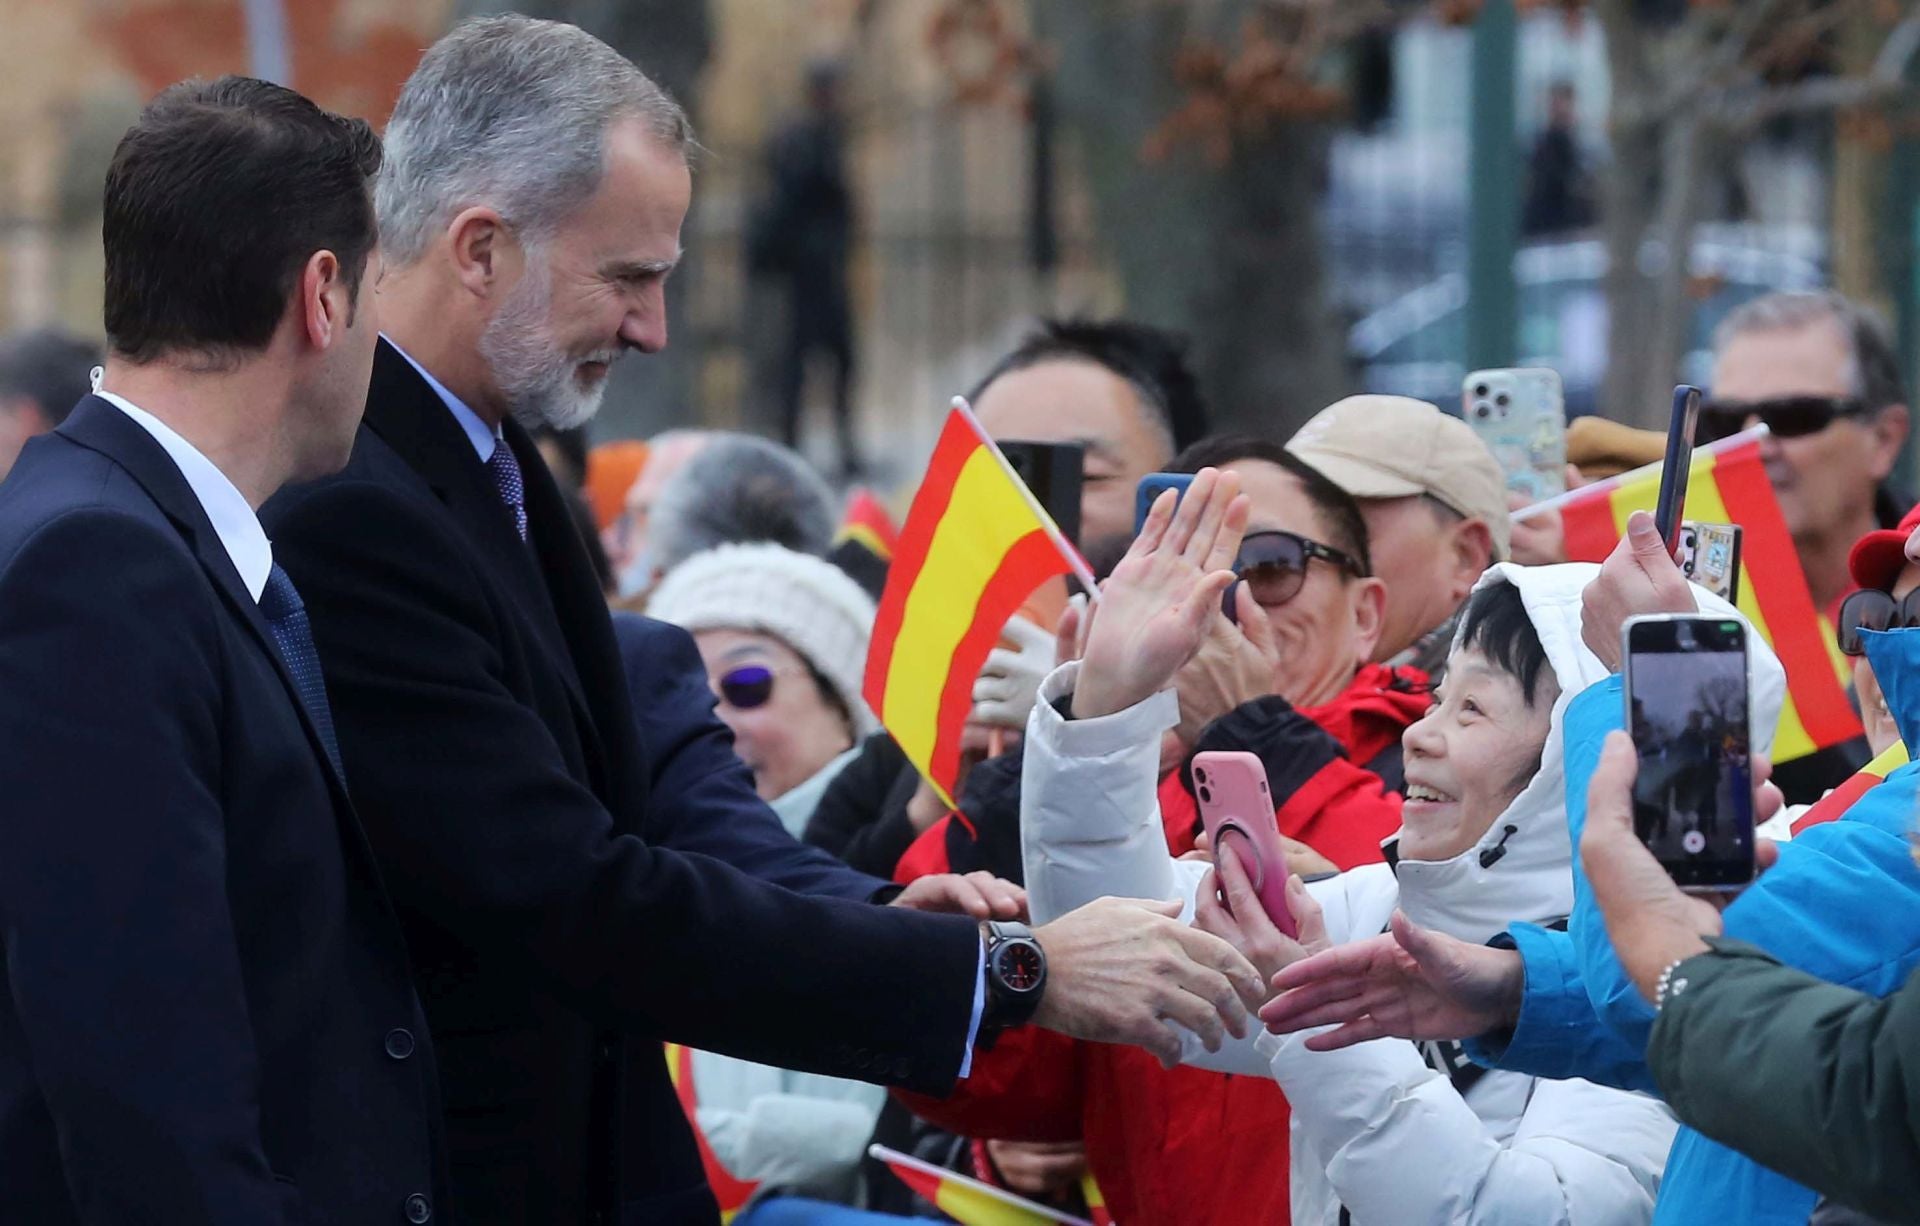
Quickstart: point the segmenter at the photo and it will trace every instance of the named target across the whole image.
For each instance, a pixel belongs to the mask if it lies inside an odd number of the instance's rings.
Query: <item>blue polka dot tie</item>
[[[525,493],[521,468],[510,447],[504,439],[496,440],[494,449],[487,462],[487,468],[492,476],[502,500],[512,514],[519,537],[524,542],[528,537],[528,519],[524,501]]]
[[[335,771],[345,778],[318,655],[304,604],[290,578],[281,566],[273,564],[259,604],[284,663],[319,735]]]

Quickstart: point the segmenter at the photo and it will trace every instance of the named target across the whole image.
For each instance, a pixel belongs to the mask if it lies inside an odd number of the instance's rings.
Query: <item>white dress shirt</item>
[[[268,579],[273,563],[270,542],[255,512],[231,480],[198,449],[159,419],[120,396],[96,386],[93,393],[113,405],[151,435],[167,453],[186,480],[203,509],[250,596],[258,602]]]

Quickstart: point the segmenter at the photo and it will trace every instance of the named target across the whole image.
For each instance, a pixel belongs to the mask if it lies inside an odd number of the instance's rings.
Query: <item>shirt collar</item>
[[[469,406],[387,335],[382,332],[381,337],[418,372],[446,405],[462,428],[483,464],[489,461],[501,437],[498,429],[488,426]]]
[[[273,564],[270,542],[254,510],[230,479],[200,451],[162,421],[116,394],[95,388],[95,395],[109,402],[148,432],[163,448],[189,484],[251,597],[257,602],[263,592]]]

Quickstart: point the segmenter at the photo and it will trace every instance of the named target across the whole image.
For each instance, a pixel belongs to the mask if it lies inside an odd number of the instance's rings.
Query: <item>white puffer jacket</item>
[[[1293,1106],[1291,1207],[1295,1226],[1338,1225],[1343,1206],[1354,1223],[1399,1226],[1418,1223],[1621,1224],[1648,1221],[1675,1123],[1654,1099],[1577,1081],[1551,1082],[1505,1071],[1485,1071],[1461,1093],[1445,1071],[1460,1064],[1457,1046],[1381,1040],[1337,1052],[1311,1053],[1300,1035],[1270,1035],[1257,1033],[1210,1055],[1189,1035],[1187,1062],[1219,1071],[1274,1076]],[[1517,585],[1561,687],[1540,771],[1474,847],[1448,861],[1365,866],[1309,887],[1324,910],[1329,938],[1337,944],[1379,934],[1397,905],[1418,923],[1468,940],[1487,941],[1515,921],[1553,922],[1571,911],[1570,845],[1565,818],[1562,717],[1572,697],[1607,674],[1580,637],[1580,594],[1597,569],[1588,563],[1542,568],[1497,565],[1480,582]],[[1028,726],[1023,776],[1022,820],[1026,882],[1036,924],[1107,895],[1182,900],[1189,916],[1205,865],[1169,857],[1156,799],[1159,736],[1179,718],[1171,691],[1103,719],[1068,722],[1050,704],[1072,690],[1077,665],[1066,665],[1048,678]],[[1753,725],[1759,753],[1769,745],[1786,687],[1779,663],[1757,635],[1750,635]],[[1738,616],[1725,601],[1698,591],[1704,613]],[[1504,839],[1503,852],[1483,866],[1482,854]]]

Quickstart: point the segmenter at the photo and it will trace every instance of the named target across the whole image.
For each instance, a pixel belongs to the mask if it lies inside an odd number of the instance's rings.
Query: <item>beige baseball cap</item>
[[[1509,557],[1510,524],[1504,476],[1491,452],[1467,424],[1430,403],[1401,396],[1366,394],[1344,398],[1313,416],[1286,445],[1289,450],[1357,499],[1383,499],[1427,494],[1464,517],[1482,520],[1490,531],[1496,561]]]

